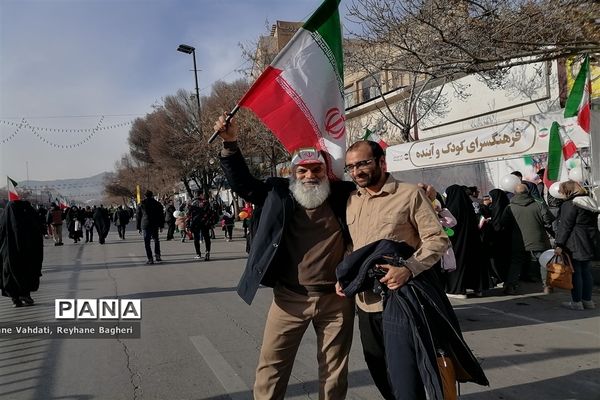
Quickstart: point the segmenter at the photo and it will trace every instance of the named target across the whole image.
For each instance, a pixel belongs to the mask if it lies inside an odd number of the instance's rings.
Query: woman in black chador
[[[456,260],[457,269],[447,274],[446,290],[448,294],[466,297],[466,289],[471,289],[476,296],[481,296],[485,290],[489,289],[489,259],[482,253],[482,244],[476,216],[472,205],[472,201],[462,187],[458,185],[452,185],[446,189],[446,206],[457,221],[457,225],[453,227],[454,235],[450,237]]]
[[[494,189],[489,192],[492,201],[490,208],[491,215],[489,223],[485,224],[483,237],[484,247],[491,256],[492,276],[492,281],[495,285],[505,280],[510,260],[510,233],[504,230],[501,224],[501,218],[510,201],[506,193],[500,189]]]
[[[108,210],[101,205],[94,211],[93,218],[94,222],[98,235],[98,240],[100,244],[104,244],[107,236],[110,229],[110,216]]]
[[[37,291],[39,287],[43,257],[43,233],[37,213],[28,201],[17,200],[9,202],[5,209],[0,211],[0,263],[2,272],[0,282],[2,296],[10,297],[15,307],[33,305],[34,302],[29,293]]]

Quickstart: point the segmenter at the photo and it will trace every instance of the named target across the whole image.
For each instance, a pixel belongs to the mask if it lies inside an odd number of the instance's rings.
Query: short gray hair
[[[527,185],[525,184],[517,184],[515,188],[515,194],[519,194],[528,193],[529,191],[529,189]]]

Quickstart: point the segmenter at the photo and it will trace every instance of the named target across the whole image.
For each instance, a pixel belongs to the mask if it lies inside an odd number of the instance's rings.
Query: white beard
[[[291,180],[290,186],[290,190],[298,203],[306,209],[315,209],[324,203],[329,196],[331,191],[330,186],[330,182],[326,176],[318,185],[304,185],[301,181],[294,179]]]

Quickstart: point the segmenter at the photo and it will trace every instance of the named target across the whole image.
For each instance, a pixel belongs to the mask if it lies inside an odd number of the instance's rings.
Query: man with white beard
[[[312,321],[317,337],[317,353],[319,376],[319,399],[345,399],[347,388],[348,354],[351,346],[354,312],[354,300],[337,296],[335,292],[335,268],[351,246],[345,218],[346,202],[354,186],[351,182],[329,181],[323,156],[314,148],[297,149],[291,159],[292,171],[290,179],[272,177],[262,182],[251,175],[237,144],[237,133],[235,121],[226,126],[223,115],[215,124],[215,131],[219,131],[224,147],[221,153],[221,166],[233,190],[245,200],[256,205],[251,228],[253,239],[245,271],[236,290],[245,302],[251,303],[260,284],[273,288],[274,298],[268,313],[254,387],[254,399],[284,399],[294,360],[304,333]]]

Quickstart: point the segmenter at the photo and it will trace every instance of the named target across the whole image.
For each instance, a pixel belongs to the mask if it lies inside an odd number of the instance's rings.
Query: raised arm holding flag
[[[347,390],[348,356],[351,345],[354,313],[354,299],[338,297],[335,292],[335,269],[350,245],[345,219],[347,198],[354,187],[352,183],[333,179],[342,176],[344,163],[345,131],[342,96],[341,33],[336,0],[326,0],[296,34],[231,113],[220,117],[215,124],[215,132],[224,140],[220,160],[223,171],[232,188],[240,197],[256,206],[251,228],[252,241],[245,270],[237,287],[239,296],[250,305],[261,284],[273,288],[273,300],[267,317],[253,392],[255,399],[284,400],[295,357],[305,331],[312,322],[317,338],[317,354],[319,374],[319,400],[345,399]],[[237,125],[232,116],[240,106],[252,109],[292,155],[290,178],[272,177],[264,181],[252,177],[237,142]]]
[[[346,137],[343,92],[343,59],[341,27],[338,10],[339,0],[326,0],[292,38],[229,114],[227,123],[240,107],[251,109],[275,135],[287,150],[291,153],[300,148],[313,147],[323,152],[326,158],[329,178],[343,178],[343,172]],[[217,131],[208,141],[210,142],[219,135]]]

